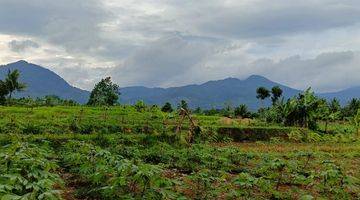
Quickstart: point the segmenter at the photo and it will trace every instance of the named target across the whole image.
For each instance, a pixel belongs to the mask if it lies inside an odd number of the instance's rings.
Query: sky
[[[47,67],[60,75],[70,83],[83,89],[91,89],[97,81],[108,75],[121,87],[138,85],[152,87],[167,87],[201,83],[211,80],[223,79],[229,77],[244,79],[253,74],[262,75],[274,81],[299,89],[304,89],[310,86],[317,92],[330,92],[360,85],[360,0],[304,0],[300,1],[284,0],[124,0],[0,0],[0,64],[5,64],[19,60],[24,60]]]

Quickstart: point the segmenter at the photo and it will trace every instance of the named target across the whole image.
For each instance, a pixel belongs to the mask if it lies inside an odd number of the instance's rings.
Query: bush
[[[304,134],[299,130],[291,130],[289,134],[288,133],[288,137],[289,141],[296,142],[302,142],[304,139]]]
[[[256,127],[247,128],[231,127],[220,127],[217,131],[219,135],[223,135],[232,138],[234,142],[253,141],[269,141],[271,138],[276,137],[287,140],[288,138],[288,133],[292,130],[294,130],[292,128],[274,127],[276,128]]]
[[[24,126],[23,131],[22,129],[23,134],[41,134],[42,132],[42,128],[39,126],[32,124],[28,124]]]

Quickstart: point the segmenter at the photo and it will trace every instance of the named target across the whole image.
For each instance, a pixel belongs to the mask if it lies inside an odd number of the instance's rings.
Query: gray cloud
[[[358,71],[360,44],[360,2],[356,0],[305,0],[296,2],[285,0],[226,0],[199,0],[195,1],[185,0],[180,1],[154,0],[149,1],[131,0],[118,1],[114,0],[62,0],[58,1],[48,0],[0,0],[0,45],[7,44],[6,52],[0,56],[1,61],[24,56],[15,52],[28,52],[25,57],[51,67],[70,82],[80,87],[89,89],[101,76],[110,75],[122,86],[135,85],[158,86],[171,86],[202,82],[212,79],[220,79],[230,76],[242,78],[252,74],[260,74],[301,89],[309,85],[313,86],[318,90],[334,90],[360,84]],[[36,48],[36,55],[32,56],[28,48]],[[344,76],[351,76],[343,82]]]
[[[295,56],[284,59],[277,62],[269,59],[258,60],[249,66],[255,68],[258,74],[262,74],[272,79],[299,89],[304,89],[308,87],[312,87],[317,91],[334,91],[354,86],[359,86],[360,80],[360,52],[354,52],[349,51],[345,52],[338,52],[324,53],[312,59],[303,59],[299,56]]]
[[[297,2],[280,0],[275,0],[270,3],[267,1],[258,1],[251,4],[243,5],[234,3],[232,7],[223,6],[212,8],[213,12],[209,12],[207,18],[200,17],[195,21],[201,30],[207,33],[212,33],[223,36],[252,38],[261,37],[267,37],[277,35],[291,34],[305,32],[315,32],[334,28],[350,26],[359,23],[360,17],[360,2],[351,0],[343,1],[326,0],[320,1],[316,1],[306,0]]]
[[[143,48],[140,49],[135,52],[120,65],[114,68],[114,69],[111,73],[115,80],[122,85],[129,85],[140,84],[150,86],[167,86],[181,83],[180,79],[188,81],[188,78],[183,79],[184,74],[190,71],[213,51],[213,49],[217,41],[207,40],[200,40],[189,37],[178,35],[173,35],[175,36],[166,37],[156,41]]]
[[[351,51],[323,53],[313,58],[305,59],[298,55],[285,58],[278,61],[270,59],[257,59],[253,61],[242,47],[232,44],[219,46],[218,42],[203,42],[188,40],[184,37],[177,36],[168,38],[158,41],[147,47],[135,53],[121,65],[114,68],[110,73],[121,86],[136,85],[159,86],[172,86],[204,82],[208,80],[220,79],[230,77],[246,78],[251,75],[256,74],[263,75],[271,79],[298,89],[305,89],[311,86],[317,91],[335,91],[360,84],[360,72],[359,68],[360,60],[360,53]]]
[[[9,42],[8,45],[11,50],[11,51],[18,52],[22,52],[29,48],[39,48],[40,46],[39,44],[31,40],[23,40],[19,41],[17,40],[13,40]]]
[[[106,10],[99,0],[89,0],[85,1],[79,0],[63,0],[59,1],[45,0],[20,0],[16,1],[10,0],[2,0],[0,3],[0,33],[11,34],[35,37],[65,48],[70,53],[93,55],[100,56],[105,55],[104,51],[107,51],[106,45],[110,43],[107,38],[101,38],[101,24],[106,22],[111,18],[111,13]]]

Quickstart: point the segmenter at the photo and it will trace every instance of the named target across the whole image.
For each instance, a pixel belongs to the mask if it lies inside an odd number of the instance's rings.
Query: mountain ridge
[[[247,104],[253,111],[259,107],[259,102],[256,98],[256,88],[262,86],[266,87],[269,89],[274,86],[278,86],[283,89],[285,98],[289,98],[295,96],[301,91],[273,81],[263,76],[257,75],[252,75],[247,78],[242,80],[237,78],[231,77],[220,80],[212,80],[199,84],[192,84],[188,85],[164,88],[158,87],[134,86],[120,88],[121,95],[120,100],[121,103],[132,104],[142,99],[146,104],[152,104],[163,105],[166,101],[176,105],[183,99],[187,100],[191,108],[200,107],[204,109],[217,108],[224,107],[225,103],[234,106],[241,104]],[[21,73],[20,80],[28,84],[28,88],[25,92],[16,93],[15,97],[41,97],[47,95],[56,95],[62,98],[71,99],[83,104],[87,102],[90,92],[75,87],[66,82],[63,78],[47,68],[21,60],[5,65],[0,65],[0,79],[4,78],[8,70],[18,69]],[[347,103],[352,98],[360,98],[360,86],[350,88],[336,92],[326,93],[318,93],[318,95],[329,100],[335,97],[339,99],[342,104]],[[270,100],[266,100],[265,104],[270,105]]]

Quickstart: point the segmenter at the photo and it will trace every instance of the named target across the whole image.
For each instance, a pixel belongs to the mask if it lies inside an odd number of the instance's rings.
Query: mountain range
[[[131,104],[141,100],[148,104],[153,104],[162,105],[166,102],[170,102],[175,106],[183,99],[187,101],[192,108],[200,107],[204,109],[225,107],[223,105],[229,105],[236,106],[240,104],[246,104],[250,109],[254,110],[259,107],[259,102],[256,98],[256,88],[263,86],[269,89],[274,86],[279,86],[282,90],[285,98],[293,97],[301,91],[272,81],[262,76],[253,75],[244,80],[234,78],[227,78],[222,80],[212,81],[197,85],[196,84],[178,87],[162,88],[151,88],[139,86],[121,88],[120,103]],[[20,80],[28,85],[25,91],[16,94],[17,97],[41,97],[47,95],[56,95],[65,99],[71,99],[81,103],[86,103],[90,94],[89,91],[83,90],[72,86],[61,77],[55,73],[43,67],[22,60],[20,61],[0,66],[0,79],[4,78],[8,70],[18,69],[21,74]],[[360,98],[360,86],[332,93],[324,93],[316,94],[327,99],[337,98],[343,104],[354,98]],[[268,100],[266,103],[269,104]]]

